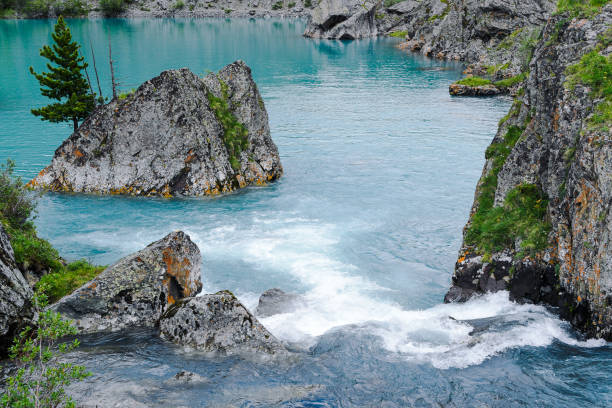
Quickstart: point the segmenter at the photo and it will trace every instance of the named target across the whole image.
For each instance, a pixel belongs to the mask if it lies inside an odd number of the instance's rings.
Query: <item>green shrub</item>
[[[294,7],[296,3],[294,2],[290,2],[289,4],[288,2],[287,8],[290,9]]]
[[[59,358],[62,354],[76,349],[80,342],[76,339],[66,342],[62,342],[62,338],[76,334],[77,330],[70,321],[63,319],[59,313],[54,312],[47,308],[48,300],[44,292],[39,290],[35,292],[33,299],[34,318],[34,330],[29,325],[16,336],[9,351],[9,356],[14,362],[17,368],[16,373],[6,379],[4,392],[0,398],[1,407],[41,408],[54,407],[75,407],[73,400],[65,391],[65,387],[76,381],[80,381],[91,375],[83,366],[64,362]]]
[[[119,14],[125,10],[127,6],[127,2],[124,0],[100,0],[100,8],[103,14],[107,16],[115,16]]]
[[[230,110],[228,97],[228,85],[219,78],[222,96],[220,98],[209,92],[207,96],[211,107],[222,126],[224,131],[223,139],[228,152],[230,164],[234,170],[240,170],[240,155],[242,151],[247,149],[249,145],[248,138],[248,131],[243,124],[240,123]]]
[[[29,229],[33,227],[29,221],[33,215],[36,205],[34,194],[27,190],[20,177],[14,177],[15,162],[9,159],[4,164],[0,166],[0,217],[11,227],[17,229]]]
[[[470,77],[464,78],[455,82],[455,84],[475,87],[487,85],[491,84],[491,81],[487,79],[475,76]]]
[[[278,1],[272,5],[272,10],[278,10],[283,8],[283,1]]]
[[[58,0],[30,0],[25,3],[24,10],[27,15],[32,16],[36,16],[47,17],[51,15],[54,8]]]
[[[172,9],[175,10],[180,10],[184,8],[185,6],[185,4],[183,0],[178,0],[173,4]]]
[[[310,0],[305,0],[304,3],[304,7],[309,8],[313,7],[312,6],[312,1]]]
[[[120,94],[116,97],[120,100],[123,100],[132,95],[135,93],[135,89],[130,89],[130,90],[119,93]]]
[[[78,260],[69,264],[57,271],[43,276],[37,285],[44,288],[44,292],[48,297],[50,302],[53,303],[77,289],[100,274],[106,268],[103,266],[95,266],[84,260]]]
[[[32,225],[31,229],[17,229],[9,227],[6,228],[15,256],[15,260],[21,270],[31,269],[37,271],[56,271],[61,270],[62,266],[58,252],[53,248],[49,242],[38,237],[34,228]]]
[[[84,0],[61,0],[56,3],[55,8],[55,12],[57,15],[68,16],[79,16],[86,15],[88,11],[87,5]]]
[[[389,36],[394,37],[405,38],[408,34],[408,32],[406,31],[397,31],[390,33]]]

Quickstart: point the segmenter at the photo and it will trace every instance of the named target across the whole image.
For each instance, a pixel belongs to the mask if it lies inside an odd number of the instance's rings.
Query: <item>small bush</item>
[[[103,14],[107,16],[115,16],[121,13],[125,10],[127,6],[127,2],[124,0],[100,0],[100,8]]]
[[[27,15],[32,16],[36,16],[47,17],[52,14],[53,9],[57,2],[57,0],[30,0],[25,3],[24,10]]]
[[[37,285],[44,288],[44,292],[48,297],[50,302],[53,303],[77,289],[100,274],[106,268],[103,266],[95,266],[84,260],[79,260],[71,263],[57,271],[43,276]]]
[[[130,89],[130,90],[119,93],[120,94],[116,97],[120,100],[123,100],[132,95],[135,93],[135,89]]]
[[[528,74],[528,72],[523,72],[521,74],[495,82],[494,85],[498,87],[499,88],[506,89],[518,84],[522,82],[527,78]]]
[[[309,8],[313,7],[312,6],[312,1],[310,0],[305,0],[304,3],[304,7]]]
[[[279,10],[283,8],[283,3],[282,1],[278,1],[272,5],[272,10]]]
[[[406,31],[396,31],[391,33],[388,35],[392,37],[405,38],[408,34],[408,32]]]
[[[293,8],[296,4],[295,2],[290,2],[289,4],[288,2],[287,8],[289,9]]]
[[[56,2],[55,11],[56,15],[69,16],[81,16],[87,14],[88,10],[87,6],[84,0],[64,0]]]
[[[0,166],[0,216],[11,227],[17,229],[30,229],[29,220],[33,216],[36,206],[35,195],[28,191],[20,178],[13,175],[15,166],[15,162],[9,159],[6,163]]]
[[[455,84],[475,87],[487,85],[491,84],[491,81],[487,79],[479,77],[473,76],[471,77],[467,77],[455,82]]]
[[[173,4],[172,9],[175,10],[180,10],[184,8],[185,6],[185,4],[183,0],[178,0]]]

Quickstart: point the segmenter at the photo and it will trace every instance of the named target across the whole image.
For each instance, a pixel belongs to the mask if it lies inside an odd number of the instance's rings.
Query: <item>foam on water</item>
[[[332,329],[352,325],[360,331],[365,330],[380,337],[384,348],[409,360],[431,364],[440,369],[461,368],[479,364],[492,356],[517,347],[544,347],[557,340],[570,345],[582,347],[600,347],[607,343],[599,340],[579,341],[570,332],[568,325],[542,306],[511,302],[507,291],[477,297],[463,304],[440,304],[424,310],[407,310],[384,297],[394,289],[381,286],[365,278],[368,274],[355,265],[336,259],[336,249],[342,242],[334,225],[299,217],[255,218],[245,226],[237,224],[219,226],[206,231],[192,231],[193,236],[202,249],[205,258],[240,259],[253,264],[253,268],[279,274],[298,281],[303,301],[296,310],[261,319],[262,323],[277,337],[298,347],[306,349],[315,345],[318,337]],[[238,292],[239,297],[252,311],[256,307],[258,295],[252,292]]]

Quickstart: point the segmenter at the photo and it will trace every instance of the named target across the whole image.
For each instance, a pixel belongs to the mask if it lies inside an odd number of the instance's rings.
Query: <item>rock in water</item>
[[[285,292],[278,288],[274,288],[264,291],[259,299],[255,314],[260,317],[268,317],[276,314],[290,312],[294,311],[300,303],[304,303],[299,295]]]
[[[188,298],[178,301],[165,312],[160,321],[160,328],[162,337],[178,344],[209,352],[217,352],[223,354],[232,354],[244,352],[264,352],[270,354],[285,350],[281,343],[240,303],[234,295],[227,291],[217,293]]]
[[[161,315],[171,305],[183,298],[196,295],[201,291],[201,254],[196,244],[192,242],[187,234],[180,231],[172,233],[141,250],[120,260],[105,270],[97,277],[52,306],[53,309],[74,320],[81,333],[88,333],[100,331],[114,331],[138,326],[143,327],[155,327]]]
[[[251,184],[262,185],[281,177],[283,171],[277,148],[271,138],[265,106],[251,75],[250,68],[241,60],[224,67],[218,74],[211,73],[202,79],[187,69],[163,71],[159,76],[144,83],[132,94],[122,96],[99,108],[56,150],[52,163],[30,182],[31,187],[48,188],[54,191],[155,196],[185,195],[192,196],[212,195],[232,191]]]
[[[304,34],[305,37],[336,39],[356,39],[360,38],[373,37],[378,34],[375,18],[376,11],[382,2],[378,1],[340,0],[321,0],[317,6],[312,11],[311,16]]]
[[[33,314],[32,307],[32,290],[17,267],[15,262],[14,253],[8,236],[0,223],[0,357],[6,355],[8,348],[12,344],[13,338],[26,323],[31,319]]]

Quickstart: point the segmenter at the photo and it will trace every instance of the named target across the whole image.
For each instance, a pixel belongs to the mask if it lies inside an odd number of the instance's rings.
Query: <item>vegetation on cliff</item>
[[[234,170],[240,170],[240,155],[242,151],[248,149],[249,144],[248,139],[248,131],[244,125],[240,123],[230,109],[229,102],[228,86],[223,80],[219,79],[221,90],[221,97],[217,97],[211,91],[207,95],[210,105],[214,112],[216,117],[222,125],[223,129],[223,140],[228,152],[230,164]]]
[[[44,274],[41,280],[45,287],[44,292],[52,302],[70,293],[101,272],[105,268],[94,266],[83,260],[65,264],[56,249],[47,241],[38,237],[32,220],[35,214],[36,200],[36,195],[27,189],[21,179],[13,175],[15,165],[13,161],[9,160],[0,167],[0,220],[8,233],[18,267],[23,271],[34,271]]]

